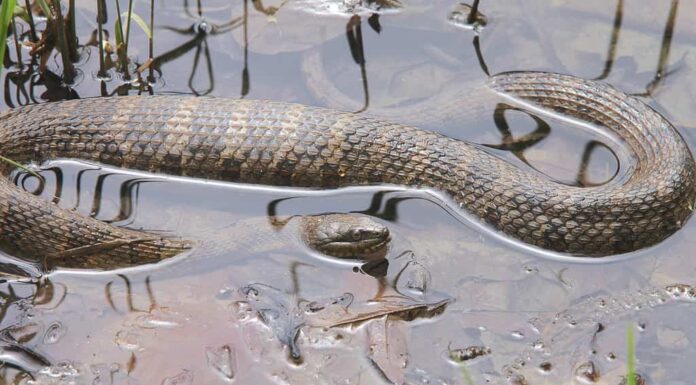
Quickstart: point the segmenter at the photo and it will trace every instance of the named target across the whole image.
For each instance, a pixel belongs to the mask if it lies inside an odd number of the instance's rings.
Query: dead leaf
[[[385,315],[380,318],[368,323],[366,328],[368,341],[367,348],[367,356],[385,379],[394,384],[400,385],[404,383],[405,377],[405,369],[409,361],[407,338],[407,324],[403,321],[396,319],[392,319],[391,315]]]

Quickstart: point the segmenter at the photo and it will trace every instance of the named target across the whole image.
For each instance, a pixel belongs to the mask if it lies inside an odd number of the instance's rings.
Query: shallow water
[[[46,184],[18,171],[15,180],[23,188],[79,212],[121,226],[177,235],[204,245],[170,262],[110,272],[79,272],[58,268],[42,280],[18,279],[19,269],[35,274],[40,268],[3,255],[3,271],[13,274],[0,285],[4,383],[176,384],[213,383],[363,384],[402,383],[461,384],[503,383],[523,375],[528,384],[592,382],[619,385],[626,372],[626,327],[635,330],[636,369],[647,384],[691,384],[696,330],[691,324],[694,294],[664,287],[679,283],[694,284],[694,221],[657,246],[627,255],[589,261],[537,251],[487,231],[436,193],[383,186],[322,191],[277,189],[198,181],[127,172],[72,160],[40,165]],[[605,80],[625,92],[638,95],[673,122],[693,148],[696,65],[693,48],[694,3],[529,1],[486,1],[479,5],[488,22],[478,33],[447,20],[457,1],[403,1],[403,10],[355,8],[358,16],[326,14],[347,9],[341,5],[308,12],[314,1],[237,2],[201,0],[200,14],[196,1],[160,1],[155,4],[154,56],[160,58],[161,72],[154,72],[153,92],[280,100],[345,109],[402,120],[455,137],[498,147],[497,155],[566,183],[590,185],[605,182],[621,170],[622,154],[609,151],[610,141],[560,119],[544,117],[551,129],[542,130],[528,112],[498,108],[486,104],[475,123],[462,124],[460,119],[395,113],[395,107],[417,108],[478,86],[489,74],[517,70],[546,70]],[[316,255],[295,242],[276,243],[278,233],[292,229],[274,227],[267,217],[359,211],[388,226],[393,236],[386,276],[362,269],[359,263],[337,262]],[[100,82],[97,47],[82,48],[75,84],[39,83],[23,47],[23,66],[5,67],[5,107],[26,104],[28,94],[39,102],[71,96],[93,97],[131,88],[117,72],[108,70],[110,81]],[[78,39],[84,44],[96,26],[94,3],[77,0]],[[134,25],[129,50],[136,67],[148,58],[147,36]],[[384,316],[338,328],[325,325],[374,311]],[[134,12],[147,20],[149,1],[136,2]],[[53,55],[47,68],[61,74],[61,60]],[[426,307],[408,317],[396,309]],[[8,55],[16,62],[16,48],[11,38]],[[104,28],[113,31],[112,18]]]

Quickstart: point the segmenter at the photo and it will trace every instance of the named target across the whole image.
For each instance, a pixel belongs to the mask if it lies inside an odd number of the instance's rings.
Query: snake
[[[19,107],[0,114],[0,154],[19,163],[42,162],[57,159],[77,159],[150,172],[241,183],[322,189],[361,185],[398,185],[435,190],[446,195],[461,208],[503,234],[536,247],[577,256],[597,257],[629,252],[657,244],[681,228],[691,213],[695,194],[694,160],[685,142],[667,120],[640,100],[603,83],[566,75],[541,72],[511,72],[490,76],[485,88],[524,105],[591,124],[617,140],[631,158],[623,174],[600,186],[584,187],[565,185],[538,173],[509,163],[482,146],[406,125],[347,112],[284,102],[196,97],[181,95],[133,96],[72,100]],[[0,182],[0,244],[18,252],[48,259],[76,255],[98,259],[105,268],[122,262],[155,263],[194,247],[195,242],[170,236],[166,237],[134,229],[121,228],[89,218],[21,190],[5,177]],[[15,168],[4,162],[0,171],[7,175]],[[461,109],[470,108],[459,100]]]

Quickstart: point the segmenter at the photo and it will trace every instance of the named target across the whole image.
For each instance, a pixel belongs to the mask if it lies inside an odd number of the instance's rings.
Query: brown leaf
[[[403,321],[396,319],[392,319],[391,315],[386,315],[369,323],[366,328],[368,341],[367,356],[384,377],[391,383],[400,385],[404,383],[405,375],[404,370],[408,364],[407,324]]]

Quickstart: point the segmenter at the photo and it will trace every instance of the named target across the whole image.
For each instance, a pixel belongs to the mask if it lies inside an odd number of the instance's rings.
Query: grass
[[[627,363],[626,385],[636,385],[635,380],[635,344],[633,331],[633,327],[629,324],[626,329],[626,336],[627,350],[626,357]]]
[[[3,0],[0,6],[0,42],[3,42],[0,45],[0,59],[5,57],[5,52],[6,44],[3,43],[6,41],[10,22],[13,17],[15,6],[15,0]],[[1,76],[2,66],[0,66],[0,74]]]

